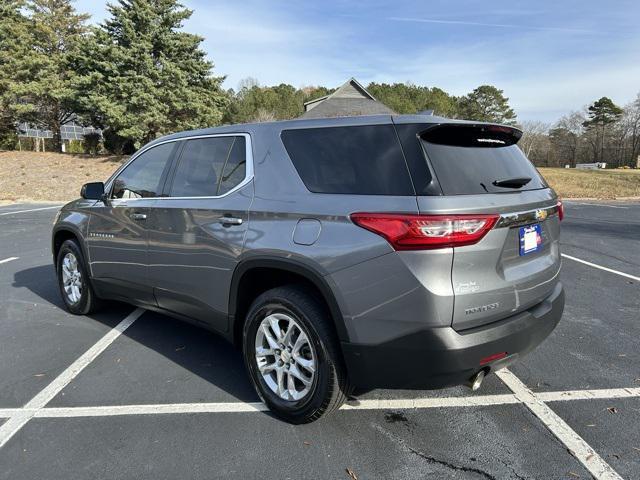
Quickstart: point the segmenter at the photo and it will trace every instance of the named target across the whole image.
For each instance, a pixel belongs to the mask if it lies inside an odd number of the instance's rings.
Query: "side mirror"
[[[81,189],[81,197],[85,199],[94,200],[102,200],[105,192],[104,189],[104,182],[91,182],[83,185]]]

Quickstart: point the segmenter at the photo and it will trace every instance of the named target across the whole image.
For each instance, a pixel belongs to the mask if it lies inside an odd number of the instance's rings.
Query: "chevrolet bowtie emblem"
[[[536,219],[542,221],[546,219],[548,215],[548,214],[547,210],[540,209],[535,211],[537,212],[535,213]]]

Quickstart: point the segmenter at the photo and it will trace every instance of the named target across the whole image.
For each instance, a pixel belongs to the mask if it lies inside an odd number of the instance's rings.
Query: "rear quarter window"
[[[308,190],[315,193],[389,195],[406,196],[415,194],[404,157],[392,124],[369,126],[333,127],[285,130],[281,135],[282,141],[298,173]]]

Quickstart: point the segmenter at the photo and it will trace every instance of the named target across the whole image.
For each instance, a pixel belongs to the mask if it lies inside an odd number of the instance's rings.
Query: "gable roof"
[[[305,113],[299,118],[314,118],[344,116],[386,114],[394,114],[395,112],[380,102],[363,87],[356,79],[352,77],[331,94],[320,97],[304,103]]]
[[[332,93],[309,101],[304,103],[305,110],[308,110],[306,105],[311,105],[322,101],[329,98],[352,98],[357,95],[352,94],[354,91],[360,94],[359,96],[376,101],[375,97],[368,92],[356,79],[352,77]]]
[[[311,110],[309,110],[299,117],[302,119],[339,117],[369,115],[381,115],[379,114],[392,115],[396,113],[382,103],[370,99],[346,98],[328,98],[320,103]]]

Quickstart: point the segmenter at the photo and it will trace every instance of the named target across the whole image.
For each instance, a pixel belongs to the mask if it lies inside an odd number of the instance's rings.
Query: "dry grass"
[[[120,165],[127,157],[117,156],[97,156],[26,152],[0,152],[0,203],[15,201],[68,201],[78,197],[81,186],[86,182],[106,180]],[[542,174],[553,188],[564,198],[597,198],[610,199],[622,197],[640,197],[640,170],[605,170],[593,171],[557,168],[539,168]]]
[[[547,181],[562,198],[591,198],[612,199],[624,197],[640,197],[640,170],[582,170],[558,168],[540,168],[539,170]]]
[[[27,152],[0,152],[0,201],[68,201],[79,197],[80,188],[85,183],[92,181],[105,181],[119,166],[126,157],[118,156],[98,156]]]

